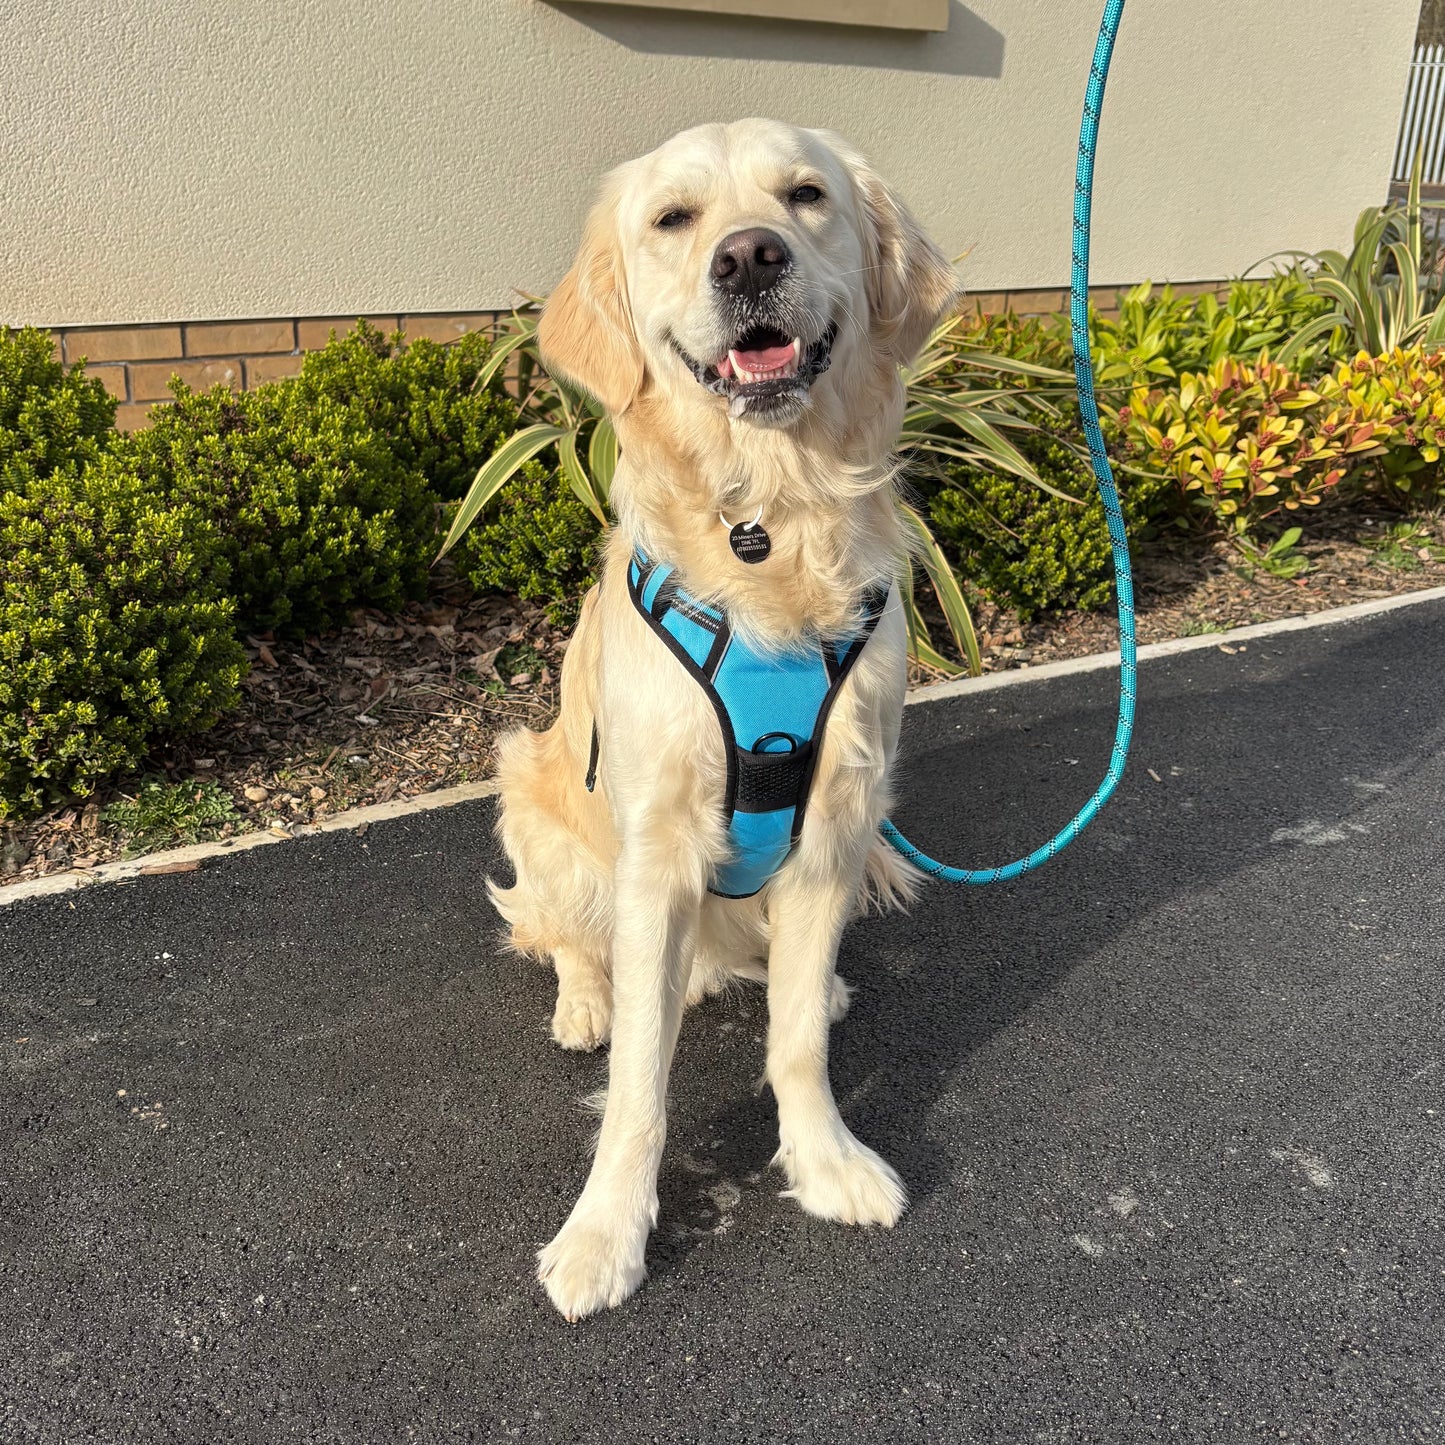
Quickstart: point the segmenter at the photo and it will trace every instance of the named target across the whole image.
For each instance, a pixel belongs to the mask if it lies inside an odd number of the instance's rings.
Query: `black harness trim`
[[[594,791],[596,783],[600,749],[599,734],[595,718],[592,723],[588,769],[584,781],[586,790],[590,793]]]
[[[886,588],[875,589],[864,602],[867,612],[861,634],[852,640],[841,659],[836,658],[833,648],[825,643],[823,647],[824,662],[832,681],[819,711],[813,740],[816,744],[808,759],[805,775],[800,783],[798,801],[792,828],[792,841],[795,847],[801,834],[821,746],[831,711],[847,676],[858,659],[881,618],[888,593]]]
[[[737,743],[730,716],[721,697],[712,685],[712,673],[701,669],[680,641],[662,625],[661,618],[668,610],[665,606],[653,613],[644,604],[643,595],[657,564],[653,563],[645,567],[639,566],[636,581],[632,579],[630,566],[628,581],[629,594],[640,616],[668,647],[687,672],[702,688],[717,716],[723,737],[726,772],[724,814],[731,816],[737,795],[739,771]],[[654,601],[654,609],[668,591],[677,591],[673,579],[670,575],[662,584]],[[714,673],[726,644],[721,647],[715,641],[708,658]],[[719,630],[719,636],[729,631],[724,624]]]

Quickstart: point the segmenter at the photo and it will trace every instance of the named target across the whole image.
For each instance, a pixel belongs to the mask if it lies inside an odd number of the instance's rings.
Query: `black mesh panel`
[[[808,775],[814,744],[808,742],[792,752],[754,752],[738,748],[736,752],[738,764],[738,782],[735,805],[738,810],[749,812],[771,812],[794,806],[798,803],[804,783]]]

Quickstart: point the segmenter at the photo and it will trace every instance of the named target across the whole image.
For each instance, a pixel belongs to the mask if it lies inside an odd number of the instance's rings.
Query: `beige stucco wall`
[[[952,0],[948,32],[927,35],[526,0],[253,0],[226,6],[169,0],[11,0],[0,55],[0,321],[55,325],[486,308],[508,304],[516,288],[545,290],[563,270],[595,173],[692,123],[762,113],[843,130],[893,176],[946,249],[973,248],[963,272],[975,290],[1066,284],[1076,117],[1101,4],[1093,0]],[[1346,242],[1356,210],[1384,196],[1419,0],[1130,0],[1111,82],[1099,168],[1095,280],[1212,278],[1235,273],[1273,250]]]

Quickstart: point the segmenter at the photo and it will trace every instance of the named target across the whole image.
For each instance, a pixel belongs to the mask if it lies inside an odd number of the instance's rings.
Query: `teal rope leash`
[[[1100,427],[1094,384],[1088,322],[1088,280],[1094,160],[1104,92],[1124,0],[1107,0],[1090,72],[1081,127],[1075,185],[1071,287],[1071,328],[1079,406],[1099,494],[1105,511],[1116,579],[1121,659],[1120,696],[1117,727],[1109,766],[1103,781],[1074,818],[1047,843],[1024,858],[993,868],[959,869],[937,862],[910,843],[889,819],[881,823],[881,835],[895,849],[924,873],[947,882],[982,884],[1011,880],[1044,864],[1077,838],[1110,798],[1123,774],[1133,727],[1136,696],[1136,634],[1132,576],[1125,523]]]

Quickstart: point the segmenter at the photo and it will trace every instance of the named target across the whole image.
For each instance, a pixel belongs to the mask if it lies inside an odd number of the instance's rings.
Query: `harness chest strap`
[[[733,635],[725,613],[683,591],[670,564],[654,562],[638,549],[630,561],[627,586],[635,608],[711,702],[722,734],[727,772],[722,806],[732,852],[711,881],[710,891],[724,897],[748,897],[758,892],[785,862],[800,836],[828,715],[842,685],[876,627],[887,602],[889,587],[880,584],[864,594],[858,628],[848,636],[779,652],[765,651]],[[600,741],[594,720],[586,785],[590,792],[595,785]]]

